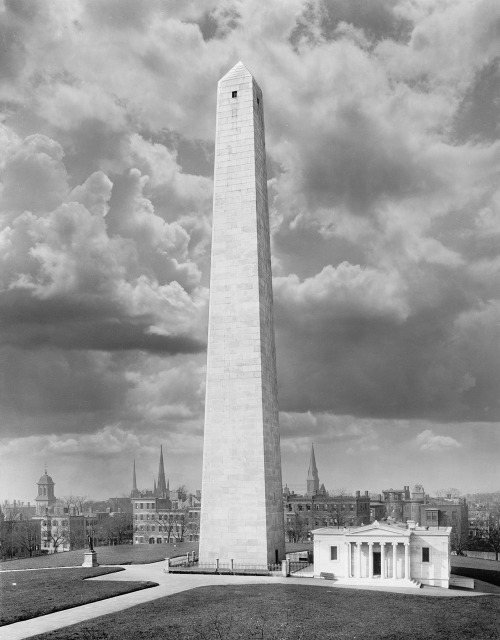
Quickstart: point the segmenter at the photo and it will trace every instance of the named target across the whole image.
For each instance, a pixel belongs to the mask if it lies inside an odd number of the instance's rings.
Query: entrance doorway
[[[375,552],[374,550],[373,555],[373,575],[376,576],[380,576],[381,574],[381,552]]]

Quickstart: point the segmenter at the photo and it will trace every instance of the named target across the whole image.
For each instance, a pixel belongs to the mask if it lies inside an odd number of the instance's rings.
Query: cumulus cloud
[[[416,443],[419,449],[423,451],[438,452],[450,451],[463,446],[461,443],[452,437],[434,434],[432,430],[428,429],[417,435],[416,439]]]
[[[264,6],[255,0],[168,3],[119,0],[36,3],[29,0],[6,0],[1,7],[0,116],[0,322],[2,429],[9,433],[95,434],[111,424],[156,438],[161,428],[199,449],[203,410],[203,374],[208,288],[216,81],[240,58],[253,73],[264,91],[275,288],[275,324],[285,447],[290,455],[307,445],[305,432],[330,441],[381,452],[390,435],[375,437],[369,421],[388,421],[399,433],[407,422],[424,421],[419,431],[450,439],[435,424],[498,421],[500,259],[498,247],[500,140],[498,133],[500,10],[494,0],[429,2],[389,0],[278,1]]]

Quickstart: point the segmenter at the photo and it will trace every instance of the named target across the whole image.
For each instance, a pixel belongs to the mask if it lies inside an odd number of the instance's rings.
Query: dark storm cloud
[[[14,25],[10,24],[0,23],[0,43],[2,55],[0,57],[0,77],[4,80],[13,80],[20,72],[23,68],[26,56],[25,46],[22,41],[20,30]]]
[[[365,214],[373,211],[379,199],[389,196],[397,198],[410,195],[413,191],[436,187],[436,178],[420,163],[399,133],[383,124],[358,108],[356,104],[343,106],[333,117],[335,121],[323,135],[310,136],[304,139],[302,147],[303,161],[302,168],[303,174],[299,189],[305,196],[309,206],[314,208],[344,204],[352,214]]]
[[[65,147],[65,163],[71,176],[72,186],[78,185],[86,179],[90,174],[103,168],[112,167],[118,162],[121,157],[122,150],[128,136],[124,129],[118,129],[114,126],[99,119],[86,119],[68,132],[60,131],[58,135]]]
[[[358,29],[362,29],[371,40],[376,41],[388,38],[405,41],[409,38],[412,27],[411,21],[398,14],[397,10],[398,0],[372,0],[368,3],[364,0],[321,0],[317,2],[307,3],[301,16],[297,21],[297,25],[289,37],[293,46],[297,46],[302,39],[314,44],[319,36],[327,40],[335,38],[337,29],[341,23],[346,23]]]
[[[354,307],[351,302],[325,307],[324,301],[330,294],[323,286],[315,301],[299,290],[298,297],[292,300],[284,296],[285,291],[279,283],[275,295],[277,346],[281,410],[297,412],[318,411],[391,419],[412,418],[451,421],[488,421],[500,419],[500,407],[497,391],[500,374],[500,352],[494,325],[490,325],[488,316],[497,313],[494,308],[479,307],[473,312],[468,310],[471,302],[461,290],[459,283],[435,274],[439,281],[440,294],[439,313],[434,305],[416,309],[407,317],[389,316],[373,317],[370,308]],[[473,357],[473,351],[482,353],[482,357]]]
[[[46,348],[52,346],[66,350],[81,350],[118,351],[138,350],[161,354],[196,353],[204,351],[206,346],[203,342],[187,335],[163,335],[149,331],[154,318],[149,317],[128,319],[117,314],[120,310],[97,299],[92,302],[75,300],[74,298],[64,299],[36,300],[29,294],[12,291],[0,293],[0,344],[15,346],[24,349]]]
[[[17,349],[10,347],[1,347],[0,375],[2,382],[0,389],[0,402],[3,410],[2,435],[25,435],[35,432],[49,433],[74,431],[91,432],[121,406],[131,385],[122,374],[114,370],[112,357],[101,355],[95,356],[91,353],[77,352],[67,353],[51,348],[38,348],[34,351],[24,351],[21,358]]]
[[[471,140],[479,142],[497,140],[500,136],[500,57],[497,57],[478,72],[470,88],[464,97],[457,114],[454,133],[458,141],[462,143]]]

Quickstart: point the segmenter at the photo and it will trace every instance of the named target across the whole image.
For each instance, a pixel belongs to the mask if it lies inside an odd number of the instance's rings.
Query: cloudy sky
[[[160,443],[164,446],[166,470],[172,485],[200,488],[216,93],[217,80],[242,59],[264,92],[284,482],[297,491],[304,489],[310,443],[314,441],[321,481],[328,487],[377,491],[419,482],[429,491],[453,486],[465,491],[499,489],[500,413],[500,4],[495,0],[275,0],[263,4],[260,0],[0,0],[0,497],[33,500],[45,463],[56,484],[56,495],[82,494],[100,498],[129,492],[134,456],[140,488],[150,487],[157,470]]]

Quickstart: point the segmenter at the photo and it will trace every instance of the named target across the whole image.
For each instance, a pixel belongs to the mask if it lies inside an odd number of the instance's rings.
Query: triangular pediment
[[[409,530],[376,521],[375,522],[364,526],[358,527],[354,529],[350,528],[349,535],[352,536],[369,537],[373,536],[375,537],[380,535],[396,537],[408,537],[410,533]]]

